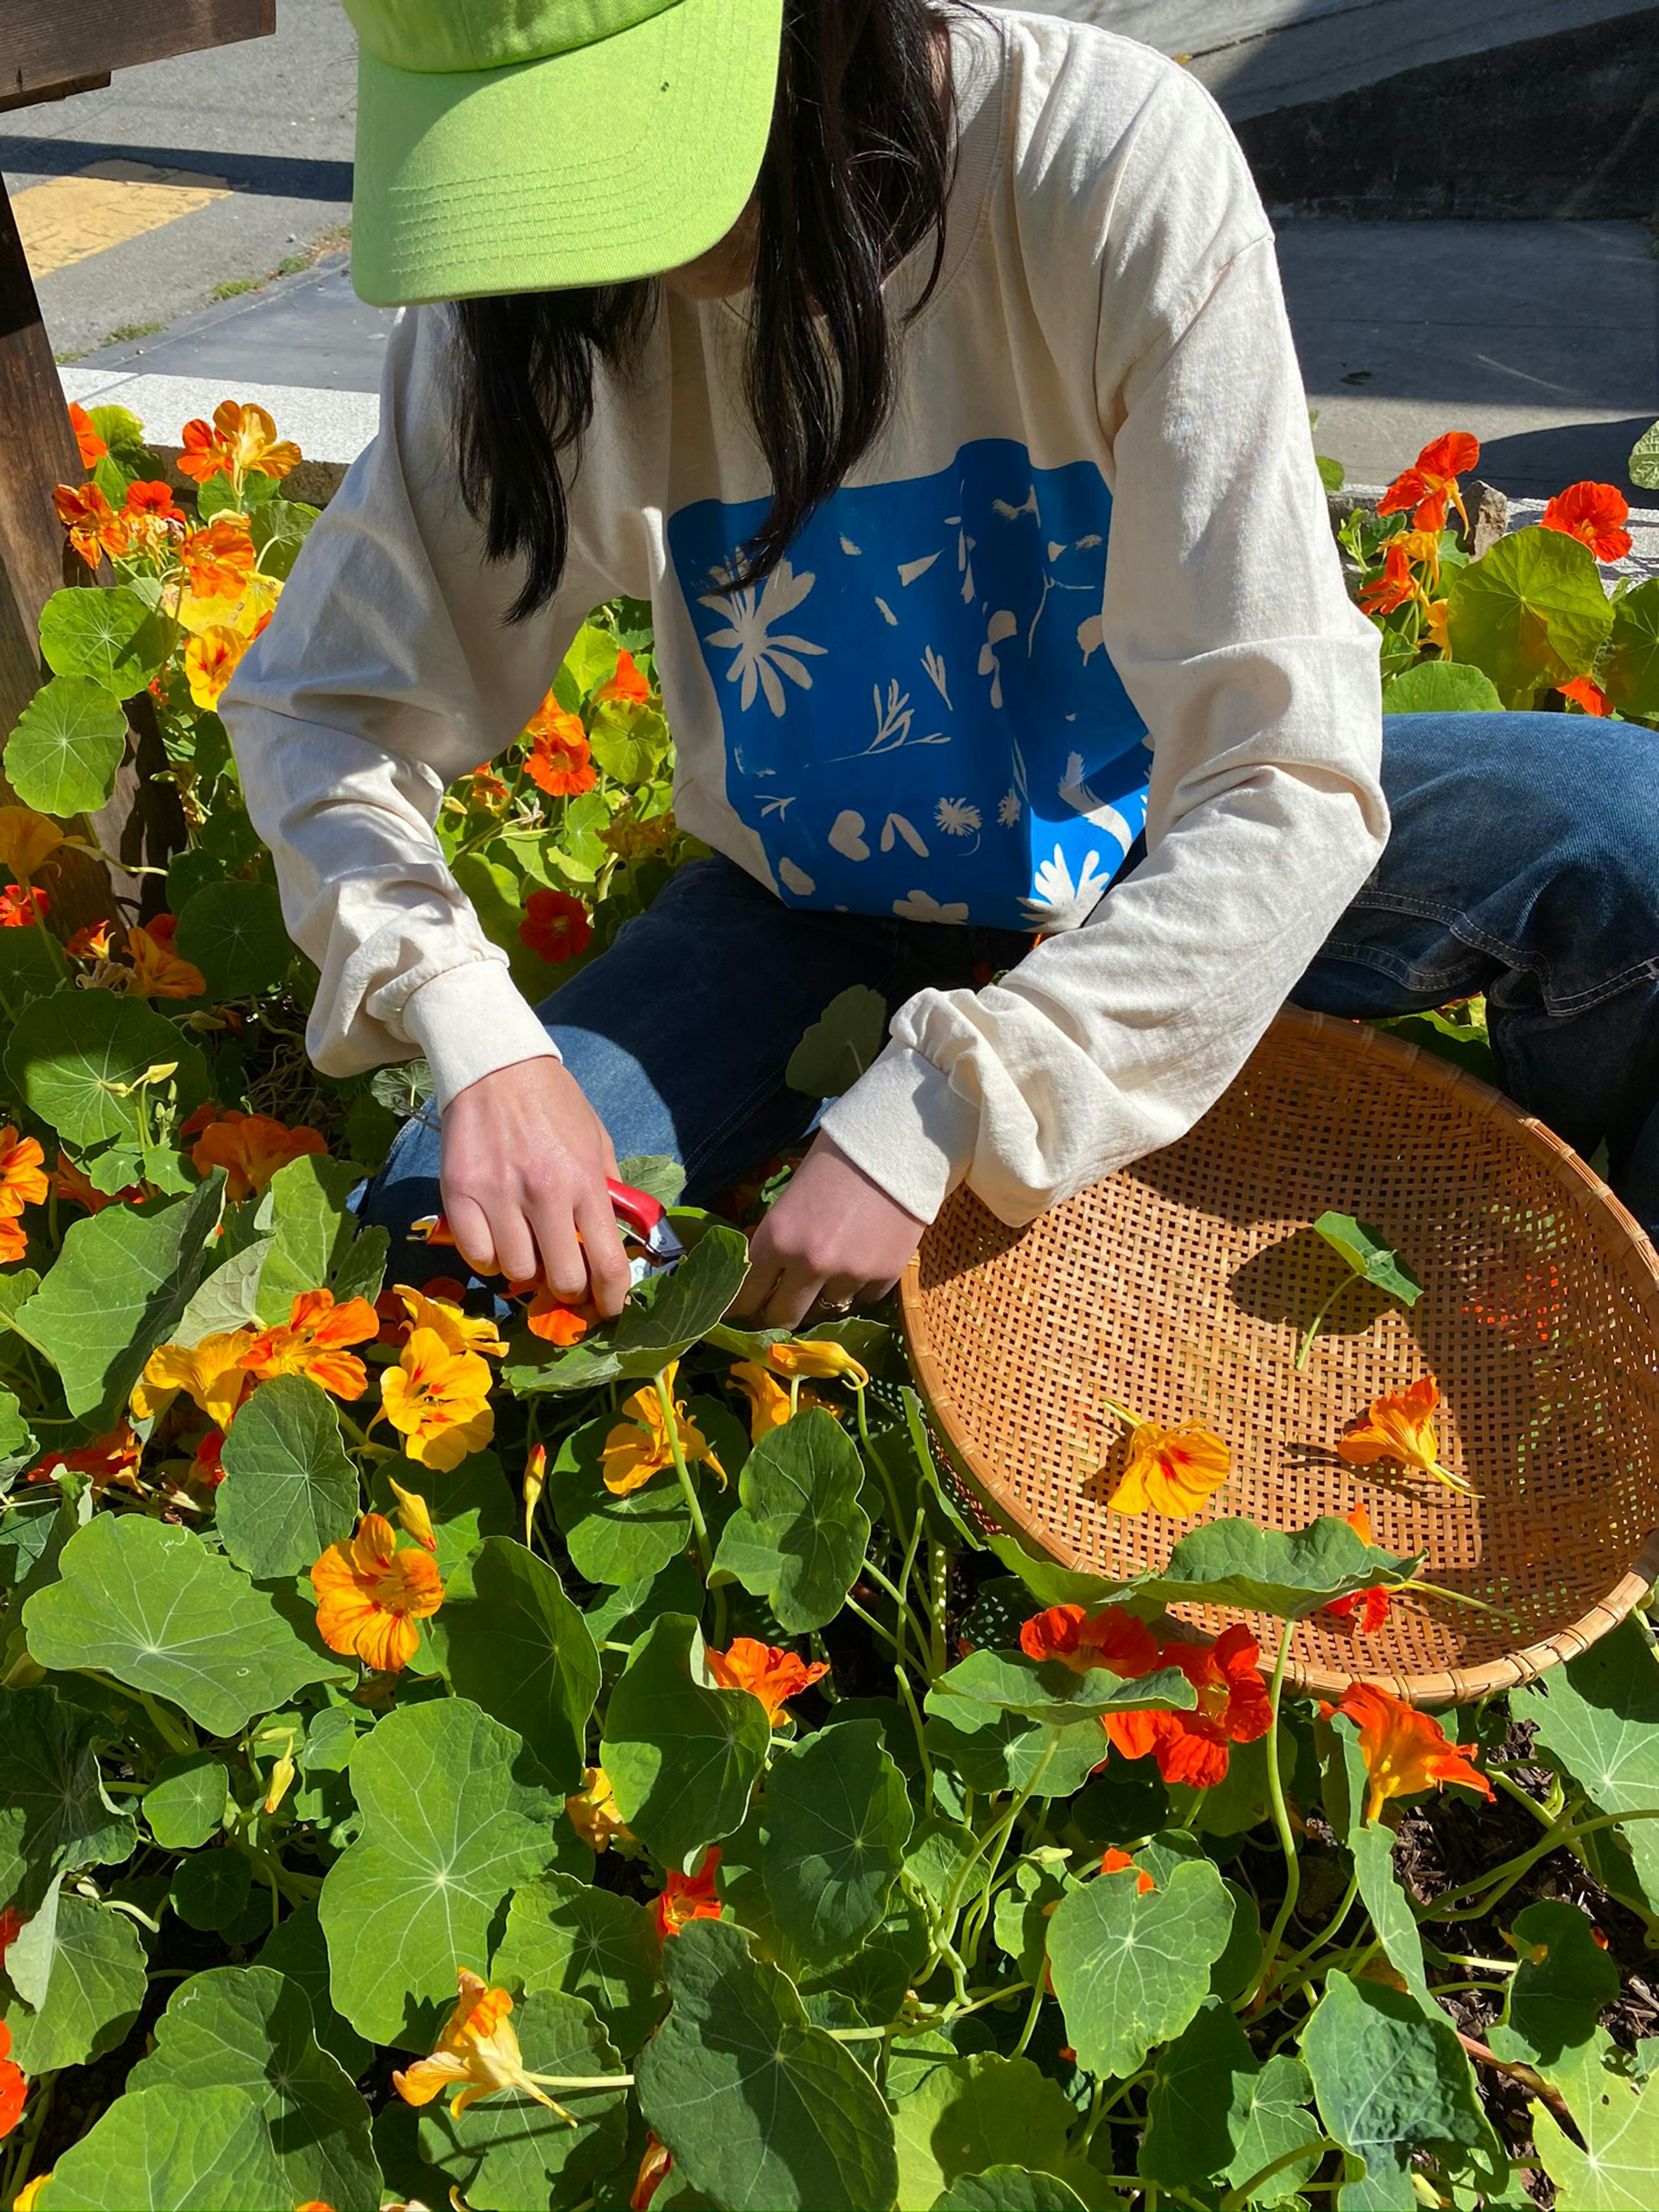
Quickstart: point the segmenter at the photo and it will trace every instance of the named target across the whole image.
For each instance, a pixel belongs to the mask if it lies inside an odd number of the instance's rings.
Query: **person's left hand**
[[[732,1310],[732,1316],[773,1327],[797,1327],[818,1301],[835,1308],[882,1296],[895,1285],[927,1225],[899,1206],[824,1134],[820,1134],[787,1186],[759,1226],[751,1240],[750,1272]]]

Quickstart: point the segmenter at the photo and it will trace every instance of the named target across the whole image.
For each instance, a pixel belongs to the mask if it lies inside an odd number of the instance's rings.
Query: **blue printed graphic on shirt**
[[[1111,499],[1097,468],[1087,462],[1037,470],[1018,442],[989,439],[963,445],[948,467],[928,477],[839,490],[823,503],[763,585],[723,595],[716,586],[764,515],[767,501],[695,503],[671,518],[668,546],[722,710],[730,805],[761,839],[781,895],[790,904],[1036,931],[1074,927],[1093,906],[1146,820],[1146,736],[1102,643],[1102,609]]]

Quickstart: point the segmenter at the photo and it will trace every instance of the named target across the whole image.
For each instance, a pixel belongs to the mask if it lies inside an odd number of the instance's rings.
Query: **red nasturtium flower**
[[[717,1846],[709,1848],[696,1875],[689,1876],[672,1869],[667,1874],[663,1891],[654,1902],[653,1915],[660,1937],[674,1936],[694,1919],[720,1919],[723,1908],[714,1893],[714,1880],[722,1853]]]
[[[598,702],[639,707],[647,703],[650,696],[650,687],[628,650],[623,647],[619,652],[617,669],[613,677],[598,689],[594,696]]]
[[[76,959],[105,960],[110,957],[112,921],[106,918],[95,923],[84,926],[74,933],[68,940],[65,949],[70,957]]]
[[[223,1431],[215,1427],[208,1430],[196,1446],[190,1472],[191,1480],[208,1491],[216,1490],[226,1476],[222,1456],[224,1442]]]
[[[339,1399],[349,1402],[361,1396],[368,1386],[366,1367],[348,1346],[374,1340],[380,1331],[380,1318],[368,1300],[356,1297],[337,1306],[331,1291],[322,1288],[298,1294],[292,1302],[289,1322],[262,1333],[244,1354],[241,1364],[259,1381],[283,1375],[305,1376]]]
[[[672,2156],[654,2134],[648,2131],[646,2148],[641,2157],[634,2187],[629,2200],[629,2212],[647,2212],[654,2195],[673,2166]]]
[[[10,2057],[11,2039],[9,2028],[0,2021],[0,2138],[9,2135],[21,2116],[27,2093],[27,2080],[21,2069]]]
[[[1364,612],[1374,617],[1391,613],[1419,594],[1419,587],[1407,549],[1398,539],[1390,541],[1384,550],[1383,573],[1360,588],[1358,603]]]
[[[1321,1610],[1326,1614],[1349,1620],[1355,1633],[1371,1633],[1387,1620],[1391,1607],[1391,1593],[1384,1586],[1375,1586],[1328,1602]],[[1349,1524],[1368,1547],[1376,1541],[1368,1511],[1363,1504],[1357,1504],[1346,1516]]]
[[[1628,501],[1613,485],[1583,480],[1568,487],[1548,501],[1539,526],[1572,536],[1589,546],[1598,562],[1609,562],[1623,559],[1631,550],[1633,539],[1625,526],[1629,514]]]
[[[1338,1442],[1338,1456],[1350,1465],[1365,1466],[1389,1460],[1431,1475],[1460,1492],[1472,1492],[1468,1480],[1440,1465],[1437,1431],[1434,1415],[1440,1401],[1437,1380],[1431,1373],[1420,1377],[1404,1392],[1379,1395]]]
[[[363,1516],[354,1536],[327,1547],[311,1568],[311,1580],[319,1599],[316,1626],[324,1641],[336,1652],[357,1655],[371,1668],[387,1674],[399,1672],[415,1655],[419,1641],[416,1622],[437,1613],[443,1598],[443,1584],[435,1564],[422,1549],[399,1549],[395,1531],[382,1516],[372,1512]]]
[[[67,410],[83,466],[89,472],[107,453],[107,445],[97,429],[87,410],[80,404],[70,402]]]
[[[1445,526],[1449,506],[1455,508],[1468,528],[1468,518],[1458,486],[1457,477],[1479,464],[1480,442],[1471,434],[1452,431],[1424,447],[1413,465],[1400,474],[1389,485],[1377,505],[1380,516],[1410,510],[1415,529],[1438,532]]]
[[[1364,1817],[1375,1821],[1387,1802],[1395,1796],[1410,1796],[1450,1782],[1478,1790],[1492,1802],[1495,1796],[1490,1783],[1469,1763],[1479,1747],[1450,1742],[1438,1723],[1376,1684],[1352,1682],[1337,1706],[1324,1711],[1341,1712],[1356,1724],[1370,1781]]]
[[[290,1127],[270,1117],[230,1109],[210,1123],[195,1139],[191,1155],[193,1164],[203,1176],[217,1165],[227,1170],[226,1198],[234,1202],[263,1193],[278,1170],[300,1156],[325,1153],[327,1143],[320,1132],[308,1127]]]
[[[1589,677],[1580,677],[1557,687],[1563,696],[1579,707],[1588,714],[1600,718],[1607,718],[1612,714],[1612,705],[1606,693]]]
[[[75,1449],[50,1451],[29,1471],[30,1482],[53,1480],[61,1471],[86,1472],[91,1478],[94,1495],[112,1486],[138,1491],[137,1472],[143,1446],[124,1416],[113,1430]]]
[[[747,1691],[761,1701],[773,1726],[778,1724],[785,1704],[825,1676],[830,1671],[826,1662],[804,1662],[794,1652],[740,1636],[724,1652],[710,1648],[706,1655],[709,1670],[720,1687]]]
[[[0,891],[0,927],[25,927],[36,926],[42,921],[50,906],[49,896],[40,888],[26,888],[14,882]]]
[[[1160,1644],[1146,1624],[1120,1607],[1108,1607],[1091,1617],[1080,1605],[1058,1605],[1028,1620],[1022,1626],[1019,1643],[1024,1654],[1035,1661],[1057,1660],[1079,1674],[1101,1666],[1125,1679],[1139,1679],[1153,1671],[1160,1662]]]
[[[1103,1875],[1127,1870],[1136,1864],[1132,1855],[1116,1847],[1109,1847],[1103,1855],[1099,1871]],[[1136,1868],[1137,1877],[1136,1887],[1138,1895],[1152,1893],[1157,1886],[1153,1876],[1144,1869]]]
[[[545,887],[530,893],[518,933],[522,942],[549,964],[560,964],[583,951],[592,937],[592,923],[580,900],[568,894]]]
[[[1194,1711],[1128,1713],[1103,1717],[1103,1726],[1109,1741],[1126,1758],[1136,1759],[1152,1753],[1165,1782],[1206,1788],[1225,1778],[1231,1743],[1252,1741],[1266,1735],[1272,1723],[1268,1691],[1260,1674],[1260,1645],[1243,1626],[1234,1626],[1206,1648],[1171,1642],[1162,1647],[1160,1663],[1178,1668],[1192,1684],[1199,1699]]]

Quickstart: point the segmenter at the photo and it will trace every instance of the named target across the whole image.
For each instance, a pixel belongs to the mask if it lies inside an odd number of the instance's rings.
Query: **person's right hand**
[[[441,1179],[444,1212],[459,1252],[475,1273],[524,1283],[542,1276],[556,1296],[574,1304],[590,1297],[605,1317],[620,1313],[629,1288],[629,1269],[605,1182],[617,1171],[611,1139],[579,1085],[556,1059],[539,1057],[503,1067],[471,1085],[452,1100],[443,1116]]]

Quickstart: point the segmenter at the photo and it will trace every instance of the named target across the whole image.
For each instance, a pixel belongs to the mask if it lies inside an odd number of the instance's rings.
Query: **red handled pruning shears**
[[[612,1178],[606,1178],[606,1189],[629,1262],[630,1283],[635,1285],[651,1274],[672,1270],[684,1255],[684,1249],[668,1220],[665,1206],[651,1194]],[[441,1212],[418,1218],[410,1224],[410,1232],[433,1246],[454,1246],[455,1240]]]

